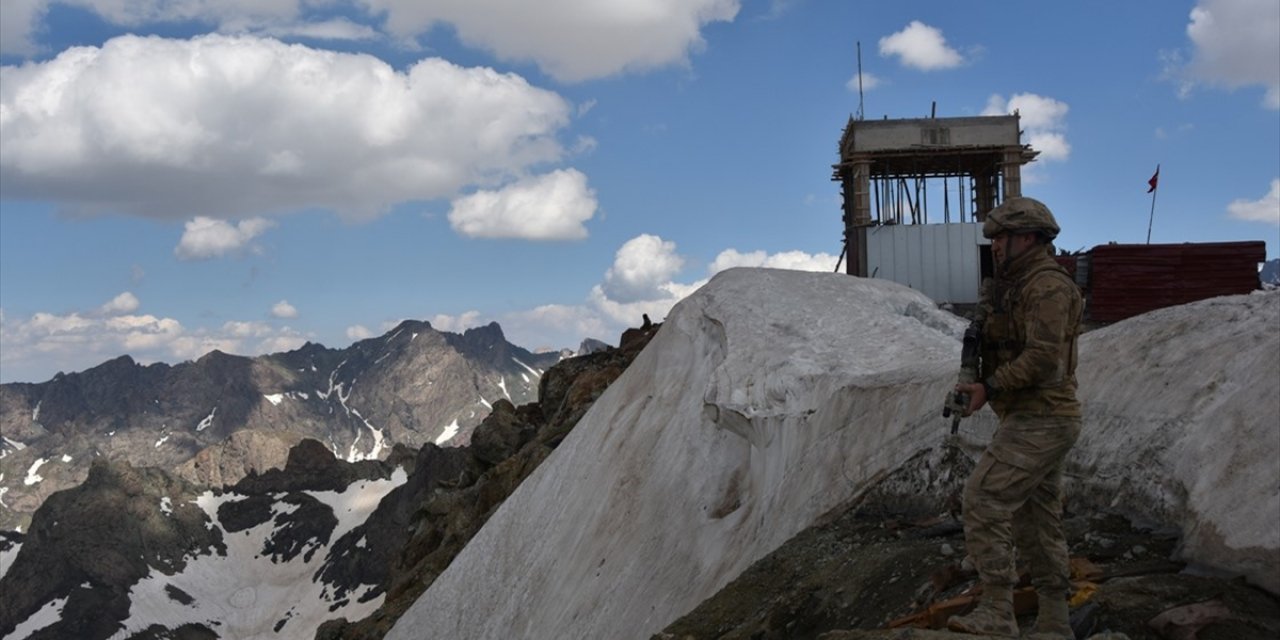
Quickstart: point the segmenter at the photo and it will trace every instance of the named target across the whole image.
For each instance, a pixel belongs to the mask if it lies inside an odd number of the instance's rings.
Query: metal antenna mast
[[[860,45],[860,41],[856,41],[857,51],[858,86],[859,90],[859,102],[857,114],[857,120],[864,120],[863,85]]]

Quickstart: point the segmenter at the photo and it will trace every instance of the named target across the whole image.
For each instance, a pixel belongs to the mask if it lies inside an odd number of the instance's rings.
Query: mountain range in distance
[[[248,358],[214,351],[196,360],[174,365],[159,363],[144,366],[125,355],[79,373],[61,373],[43,383],[6,383],[0,387],[0,530],[23,530],[33,512],[52,493],[78,485],[86,479],[91,461],[101,456],[137,467],[160,467],[196,485],[217,487],[236,483],[247,474],[284,466],[289,449],[306,437],[324,443],[340,459],[351,461],[385,458],[394,443],[416,448],[427,442],[445,446],[468,444],[472,432],[500,398],[518,405],[536,400],[542,373],[572,351],[534,353],[508,342],[497,322],[458,333],[436,331],[428,322],[406,320],[385,334],[337,350],[310,342],[293,351]],[[598,340],[587,340],[580,351],[609,347]]]

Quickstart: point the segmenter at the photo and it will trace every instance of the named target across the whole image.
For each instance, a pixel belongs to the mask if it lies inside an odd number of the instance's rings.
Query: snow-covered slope
[[[954,380],[962,324],[918,293],[887,282],[842,276],[756,269],[727,270],[677,306],[649,347],[593,407],[551,458],[519,488],[389,634],[388,638],[647,637],[710,596],[754,561],[921,449],[942,444],[948,424],[939,415],[941,401]],[[1086,410],[1085,434],[1070,460],[1072,488],[1081,495],[1183,530],[1186,558],[1244,574],[1276,592],[1277,516],[1280,512],[1280,429],[1276,393],[1280,386],[1280,295],[1264,294],[1204,302],[1121,323],[1082,338],[1080,373]],[[995,426],[994,417],[986,411],[966,423],[959,443],[976,452]]]
[[[1155,311],[1084,335],[1080,366],[1081,395],[1085,403],[1085,427],[1072,457],[1074,480],[1069,490],[1081,498],[1102,501],[1136,519],[1182,530],[1181,559],[1242,574],[1274,593],[1280,593],[1280,289],[1212,299]]]
[[[447,637],[454,638],[647,637],[718,590],[741,571],[867,483],[923,447],[941,440],[946,428],[938,413],[946,389],[954,380],[962,321],[939,310],[923,295],[891,283],[839,275],[736,268],[719,274],[710,284],[676,306],[648,348],[604,394],[547,462],[519,488],[389,634],[389,638]]]
[[[222,638],[311,638],[320,623],[341,615],[355,620],[374,612],[385,598],[370,584],[361,592],[340,595],[335,587],[315,578],[329,559],[330,546],[366,519],[383,496],[408,478],[404,469],[397,469],[390,480],[362,480],[341,491],[300,492],[328,506],[337,522],[328,538],[278,544],[275,539],[289,529],[291,522],[287,516],[299,510],[299,504],[280,500],[270,505],[270,515],[263,523],[224,536],[226,553],[189,557],[183,571],[172,575],[156,569],[131,588],[129,618],[123,622],[124,627],[113,638],[123,639],[158,623],[171,630],[187,625],[200,625],[217,632]],[[219,526],[219,506],[247,498],[231,492],[217,496],[208,491],[196,501],[211,521],[210,527]]]

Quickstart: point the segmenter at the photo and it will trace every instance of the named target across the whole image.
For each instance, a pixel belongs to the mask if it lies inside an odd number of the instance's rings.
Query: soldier
[[[1062,510],[1061,481],[1064,458],[1078,437],[1082,421],[1075,374],[1082,308],[1080,292],[1064,268],[1054,261],[1052,241],[1061,230],[1046,205],[1031,198],[1013,197],[991,211],[984,222],[983,235],[989,239],[996,268],[994,285],[981,302],[987,314],[983,332],[981,383],[957,385],[956,391],[970,394],[969,415],[989,402],[1001,422],[963,490],[963,512],[966,546],[982,581],[983,592],[977,607],[968,615],[952,617],[947,626],[953,631],[1014,637],[1019,633],[1013,609],[1012,590],[1016,580],[1014,543],[1029,564],[1040,607],[1032,638],[1074,638],[1068,620],[1068,552],[1061,524]]]

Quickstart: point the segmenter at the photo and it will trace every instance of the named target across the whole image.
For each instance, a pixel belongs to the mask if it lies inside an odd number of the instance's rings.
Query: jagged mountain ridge
[[[293,351],[250,358],[214,351],[191,363],[140,365],[125,355],[80,373],[59,374],[47,382],[0,384],[0,530],[22,527],[39,504],[53,492],[79,484],[88,474],[87,459],[99,456],[171,470],[190,482],[211,487],[234,483],[250,471],[261,471],[282,464],[289,448],[305,437],[323,441],[340,459],[355,460],[384,457],[395,442],[417,448],[428,441],[463,445],[497,399],[506,398],[517,404],[534,401],[541,373],[563,356],[558,353],[533,353],[509,343],[496,322],[458,334],[437,331],[427,322],[407,320],[382,336],[361,340],[342,350],[309,343]]]
[[[502,398],[475,431],[469,445],[443,448],[427,442],[418,452],[397,444],[385,460],[339,461],[323,443],[306,438],[290,450],[285,467],[247,476],[225,491],[207,491],[157,468],[136,469],[124,462],[96,459],[85,483],[52,496],[35,514],[28,534],[0,533],[0,637],[53,637],[98,638],[314,637],[379,638],[531,471],[545,460],[608,385],[620,375],[658,329],[626,332],[621,346],[565,361],[549,369],[539,384],[538,401],[517,407]],[[130,516],[116,524],[119,512]]]

